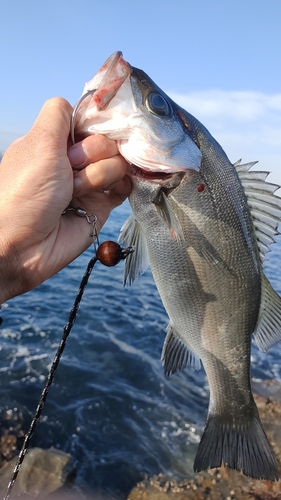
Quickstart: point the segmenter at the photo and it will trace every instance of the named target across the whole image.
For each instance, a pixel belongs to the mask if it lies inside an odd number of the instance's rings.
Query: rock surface
[[[246,500],[272,500],[281,498],[281,481],[275,482],[260,480],[255,480],[246,477],[242,474],[230,469],[222,467],[223,468],[210,470],[204,473],[196,474],[192,479],[181,482],[174,481],[162,474],[155,476],[151,479],[147,478],[137,485],[129,495],[128,500]],[[279,384],[270,381],[262,384],[257,382],[253,384],[256,393],[255,398],[265,431],[276,455],[280,475],[281,477],[281,388]]]
[[[28,498],[38,498],[42,499],[47,497],[50,493],[55,491],[63,486],[67,477],[73,469],[73,459],[70,455],[54,448],[48,450],[44,450],[39,448],[32,448],[27,453],[23,462],[16,481],[12,491],[12,498],[23,494],[28,495]],[[17,456],[11,461],[7,462],[0,470],[0,495],[4,496],[14,467],[17,461]]]

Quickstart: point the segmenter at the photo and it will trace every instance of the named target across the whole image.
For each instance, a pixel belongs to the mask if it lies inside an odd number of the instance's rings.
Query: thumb
[[[68,101],[60,97],[56,97],[48,100],[44,104],[33,126],[28,134],[32,142],[49,147],[53,150],[57,151],[62,148],[66,151],[68,138],[70,130],[71,115],[73,110],[72,107]]]

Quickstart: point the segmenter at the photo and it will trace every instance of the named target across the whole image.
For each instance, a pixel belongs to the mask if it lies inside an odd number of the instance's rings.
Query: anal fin
[[[163,347],[161,358],[163,362],[165,375],[175,374],[174,373],[179,370],[182,370],[188,366],[197,369],[201,369],[201,362],[199,357],[183,342],[179,338],[174,331],[172,326],[169,324],[167,335]]]

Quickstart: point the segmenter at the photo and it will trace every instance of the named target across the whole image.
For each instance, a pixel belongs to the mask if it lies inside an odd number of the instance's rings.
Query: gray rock
[[[11,494],[11,498],[17,495],[28,494],[28,498],[38,498],[42,499],[47,497],[50,493],[55,491],[63,486],[67,477],[73,470],[73,459],[71,455],[63,452],[54,448],[48,450],[44,450],[39,448],[33,448],[28,451],[23,462]],[[6,463],[0,470],[0,494],[4,496],[14,467],[17,461],[17,457],[11,461]]]

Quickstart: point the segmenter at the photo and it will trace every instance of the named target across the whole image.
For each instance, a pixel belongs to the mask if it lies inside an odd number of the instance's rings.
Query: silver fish
[[[199,369],[202,362],[210,385],[210,400],[206,424],[194,463],[194,470],[199,471],[224,465],[242,472],[247,476],[275,481],[278,477],[277,463],[261,424],[250,386],[250,358],[252,333],[260,350],[265,351],[281,339],[281,300],[263,273],[263,262],[271,244],[278,233],[278,225],[281,220],[281,199],[274,194],[279,186],[266,182],[267,172],[249,171],[254,164],[231,163],[221,147],[201,123],[169,98],[143,71],[130,66],[123,58],[121,52],[112,55],[94,78],[86,86],[74,114],[75,133],[80,136],[101,133],[117,141],[120,152],[130,163],[129,173],[134,187],[129,198],[133,213],[122,228],[121,239],[127,246],[135,246],[135,251],[126,259],[125,282],[130,283],[150,264],[157,287],[170,320],[162,354],[165,373],[169,375],[188,366]]]

